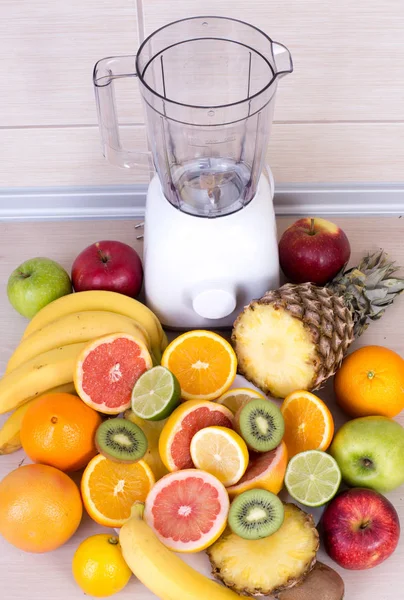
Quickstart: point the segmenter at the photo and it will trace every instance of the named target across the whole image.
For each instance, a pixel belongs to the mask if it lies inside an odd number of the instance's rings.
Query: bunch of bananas
[[[50,391],[74,392],[73,374],[77,357],[87,342],[105,335],[117,333],[124,333],[132,335],[144,343],[149,349],[155,363],[160,362],[162,352],[168,343],[159,321],[152,311],[136,300],[114,292],[104,291],[85,291],[61,297],[43,308],[30,322],[19,345],[9,360],[4,377],[0,381],[0,414],[14,411],[0,430],[0,454],[6,454],[20,449],[19,433],[21,422],[29,402]]]

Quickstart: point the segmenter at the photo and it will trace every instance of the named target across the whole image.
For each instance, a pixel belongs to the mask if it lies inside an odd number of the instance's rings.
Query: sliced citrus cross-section
[[[237,367],[237,361],[235,353],[230,344],[224,338],[213,332],[201,330],[194,330],[181,335],[171,342],[164,352],[161,364],[169,369],[178,379],[181,387],[182,397],[187,400],[195,399],[204,400],[213,400],[222,395],[232,384],[236,375]]]
[[[289,459],[300,452],[308,450],[321,450],[325,451],[329,446],[332,440],[334,432],[334,424],[332,415],[328,408],[322,400],[310,392],[302,390],[303,391],[295,391],[286,397],[281,406],[281,410],[285,423],[285,429],[284,438],[288,451]]]
[[[251,489],[258,488],[264,489],[273,493],[278,494],[282,488],[287,464],[287,451],[285,443],[283,441],[275,449],[264,453],[251,453],[249,464],[245,473],[238,483],[227,488],[228,493],[232,497]]]
[[[147,497],[145,507],[145,518],[147,523],[155,532],[162,543],[175,552],[197,552],[206,548],[219,538],[226,526],[229,507],[229,499],[225,488],[221,482],[212,475],[203,471],[192,469],[187,469],[174,473],[170,473],[158,481]]]
[[[82,476],[81,489],[84,505],[91,518],[99,524],[108,527],[121,527],[125,521],[129,518],[132,506],[135,501],[144,501],[155,482],[154,476],[150,468],[143,460],[130,464],[119,463],[110,460],[101,455],[97,455],[89,462]]]
[[[190,451],[193,462],[196,467],[210,473],[219,479],[225,487],[232,485],[238,482],[244,474],[249,462],[249,456],[247,446],[243,439],[234,431],[224,427],[216,426],[211,426],[200,430],[193,436],[190,447]]]
[[[323,451],[311,450],[296,454],[290,461],[287,468],[285,478],[285,485],[290,495],[296,500],[305,506],[316,507],[321,506],[328,502],[334,497],[337,492],[341,482],[341,473],[337,463],[333,457]]]
[[[256,398],[260,398],[262,399],[266,397],[254,390],[249,388],[232,388],[223,394],[216,401],[216,402],[225,406],[231,410],[234,414],[243,406],[250,400]]]
[[[74,382],[77,392],[83,401],[94,409],[106,414],[118,414],[130,407],[132,390],[139,377],[147,370],[153,366],[151,357],[146,345],[132,335],[117,333],[95,339],[87,345],[79,356],[74,374]]]
[[[230,410],[225,407],[209,401],[190,400],[177,407],[168,419],[164,426],[159,439],[159,450],[161,459],[169,471],[174,471],[182,469],[188,469],[194,466],[190,452],[190,446],[193,436],[201,429],[207,427],[217,425],[233,429],[233,415]]]
[[[177,378],[166,368],[159,365],[143,373],[137,381],[133,389],[132,396],[132,409],[135,414],[142,419],[154,421],[162,420],[168,417],[180,402],[181,389]]]

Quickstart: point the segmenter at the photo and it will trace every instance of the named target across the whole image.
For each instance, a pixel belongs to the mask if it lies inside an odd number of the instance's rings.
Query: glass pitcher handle
[[[272,50],[274,58],[274,62],[276,67],[276,77],[282,77],[287,74],[293,72],[293,63],[291,55],[288,49],[284,45],[277,42],[272,42]]]
[[[103,153],[106,159],[113,164],[125,168],[136,168],[146,172],[153,172],[154,168],[151,152],[132,151],[122,147],[120,139],[115,99],[114,80],[125,78],[137,78],[135,67],[136,55],[110,57],[99,60],[94,67],[93,76],[93,81],[96,99],[98,119],[102,142]]]

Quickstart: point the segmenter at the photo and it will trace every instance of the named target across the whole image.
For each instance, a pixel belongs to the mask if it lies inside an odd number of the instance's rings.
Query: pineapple
[[[316,390],[331,376],[336,372],[353,340],[364,332],[371,320],[379,319],[387,307],[404,288],[404,280],[391,276],[398,270],[384,252],[380,251],[363,259],[358,267],[342,272],[325,287],[318,287],[310,283],[296,285],[288,283],[277,290],[267,292],[261,299],[251,302],[238,317],[234,324],[232,339],[238,359],[239,372],[258,387],[275,397],[283,398],[295,390]]]
[[[285,589],[292,587],[304,579],[313,567],[316,561],[316,555],[319,545],[319,537],[312,516],[304,512],[294,504],[285,504],[285,514],[284,521],[279,530],[269,537],[257,540],[245,540],[233,533],[228,528],[221,536],[207,551],[211,563],[214,576],[221,580],[224,584],[240,594],[247,595],[274,595]]]

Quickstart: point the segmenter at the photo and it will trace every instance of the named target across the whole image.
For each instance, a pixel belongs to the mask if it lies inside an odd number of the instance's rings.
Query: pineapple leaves
[[[404,279],[391,276],[401,269],[388,259],[388,255],[382,250],[363,258],[358,266],[340,273],[326,287],[336,294],[342,297],[352,314],[354,322],[354,334],[356,338],[363,333],[369,324],[369,320],[377,320],[384,314],[385,308],[393,302],[397,295],[404,291]]]

